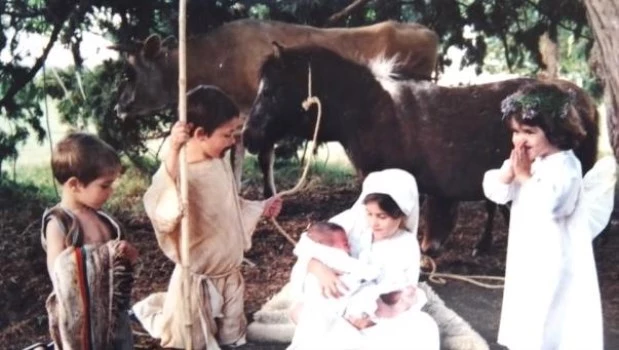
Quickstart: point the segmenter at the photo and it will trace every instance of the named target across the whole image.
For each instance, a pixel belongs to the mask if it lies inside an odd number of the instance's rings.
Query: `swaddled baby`
[[[340,281],[349,289],[342,298],[322,300],[328,303],[338,315],[348,317],[359,317],[365,314],[374,320],[383,317],[393,317],[410,308],[415,295],[415,288],[395,285],[390,282],[385,272],[374,266],[360,262],[350,256],[350,248],[346,233],[342,227],[336,224],[328,222],[319,222],[312,225],[307,232],[307,237],[317,245],[313,249],[322,251],[320,255],[324,256],[328,255],[329,259],[320,260],[328,266],[341,272]],[[314,276],[309,273],[303,282],[303,298],[306,302],[318,298],[323,298],[322,293]],[[296,316],[297,310],[293,310],[293,320]]]

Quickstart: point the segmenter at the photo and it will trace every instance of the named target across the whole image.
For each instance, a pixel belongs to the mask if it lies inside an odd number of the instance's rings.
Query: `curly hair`
[[[537,127],[543,130],[545,135],[549,142],[562,150],[575,149],[586,136],[586,132],[574,106],[574,91],[565,91],[554,84],[544,83],[535,83],[527,85],[504,99],[501,104],[502,118],[508,126],[513,121],[519,124]]]

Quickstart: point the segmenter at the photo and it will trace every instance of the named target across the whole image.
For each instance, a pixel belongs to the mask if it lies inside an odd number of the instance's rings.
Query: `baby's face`
[[[341,231],[333,232],[331,246],[334,248],[340,249],[344,251],[349,254],[350,254],[350,248],[347,237],[345,232]]]

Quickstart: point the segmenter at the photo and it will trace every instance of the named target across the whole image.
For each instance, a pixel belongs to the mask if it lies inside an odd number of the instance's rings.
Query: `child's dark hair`
[[[113,148],[96,136],[91,134],[79,132],[75,132],[68,135],[56,144],[52,153],[52,171],[55,178],[59,183],[63,184],[72,177],[76,177],[83,185],[87,185],[99,177],[121,170],[121,162],[119,156]]]
[[[199,127],[203,128],[209,137],[219,126],[240,115],[240,111],[231,98],[220,89],[214,86],[208,85],[201,85],[191,90],[187,94],[187,122],[193,124],[194,128]]]
[[[333,245],[334,235],[341,232],[341,233],[346,234],[344,228],[337,224],[331,222],[321,221],[313,224],[308,227],[307,232],[308,237],[318,243],[325,244],[331,246]]]
[[[363,204],[367,204],[371,202],[377,203],[378,207],[383,211],[390,217],[394,219],[402,218],[406,216],[405,214],[393,199],[392,197],[386,194],[380,193],[369,193],[363,200]]]
[[[553,84],[545,83],[536,83],[527,85],[503,100],[501,104],[503,119],[507,125],[511,125],[512,120],[519,124],[541,128],[549,142],[560,149],[565,150],[576,148],[580,142],[585,138],[586,132],[573,105],[574,98],[572,91],[567,92]]]

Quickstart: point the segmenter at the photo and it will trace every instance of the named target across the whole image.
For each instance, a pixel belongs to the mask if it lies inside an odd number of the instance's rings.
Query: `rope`
[[[322,106],[318,97],[312,95],[312,75],[311,66],[308,62],[308,97],[301,103],[304,110],[308,111],[313,104],[317,104],[317,116],[312,141],[312,148],[309,157],[304,166],[302,174],[296,185],[291,189],[283,191],[278,194],[282,197],[285,196],[289,196],[298,192],[306,182],[307,175],[317,146],[317,138],[322,116]],[[293,246],[297,243],[283,228],[277,221],[275,218],[271,218],[272,223],[279,233],[283,235]]]
[[[421,272],[422,275],[428,276],[428,280],[436,284],[443,285],[447,283],[446,279],[452,279],[470,283],[477,286],[489,289],[501,289],[505,286],[503,284],[487,283],[478,280],[487,280],[504,282],[504,278],[496,276],[476,275],[462,275],[446,273],[440,273],[436,272],[437,266],[434,260],[430,257],[422,254],[421,263],[422,268],[430,269],[430,272]]]

